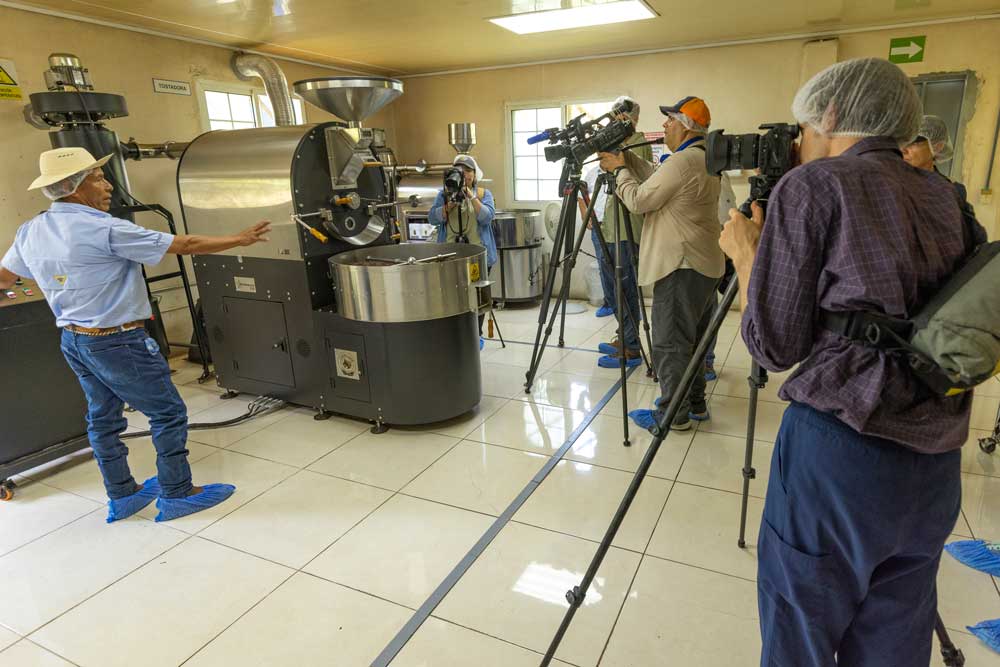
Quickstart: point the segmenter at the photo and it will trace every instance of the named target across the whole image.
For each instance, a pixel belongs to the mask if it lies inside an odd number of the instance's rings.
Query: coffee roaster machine
[[[276,397],[318,410],[317,419],[336,413],[371,420],[379,432],[387,426],[433,423],[465,413],[478,405],[482,395],[477,330],[478,290],[486,278],[485,251],[477,245],[396,244],[398,167],[381,130],[362,126],[363,120],[403,94],[401,81],[375,77],[333,77],[295,82],[294,91],[308,102],[347,122],[210,132],[191,141],[180,160],[176,179],[187,231],[192,234],[231,234],[264,219],[273,223],[269,242],[195,258],[194,266],[218,383],[229,390]]]

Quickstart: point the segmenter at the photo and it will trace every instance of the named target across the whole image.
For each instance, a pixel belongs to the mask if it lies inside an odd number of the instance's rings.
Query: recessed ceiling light
[[[518,34],[527,34],[649,19],[658,15],[641,0],[621,0],[597,4],[590,4],[564,9],[559,9],[531,12],[490,19],[492,23]]]

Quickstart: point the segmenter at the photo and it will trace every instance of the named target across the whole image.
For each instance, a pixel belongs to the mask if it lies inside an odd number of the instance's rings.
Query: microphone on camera
[[[527,144],[531,145],[545,141],[549,140],[550,136],[556,129],[551,128],[543,131],[527,139]]]

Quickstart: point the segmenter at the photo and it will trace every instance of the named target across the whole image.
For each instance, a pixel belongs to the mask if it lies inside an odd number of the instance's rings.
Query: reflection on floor
[[[588,312],[567,317],[567,349],[549,348],[530,394],[522,389],[531,346],[534,335],[537,308],[498,311],[507,347],[488,340],[481,359],[485,396],[477,411],[447,423],[371,435],[365,423],[338,418],[316,423],[306,409],[290,408],[229,429],[192,432],[189,450],[197,482],[234,482],[237,495],[215,509],[167,524],[154,524],[150,512],[113,526],[104,524],[104,496],[97,467],[87,455],[47,466],[22,477],[16,501],[0,505],[0,665],[159,666],[281,665],[365,667],[374,658],[617,381],[619,372],[596,367],[596,343],[610,339],[615,323]],[[757,429],[757,477],[752,486],[749,550],[736,548],[749,360],[733,313],[722,328],[717,351],[720,380],[710,384],[712,419],[693,431],[669,436],[558,655],[565,666],[640,667],[667,664],[728,667],[755,664],[758,650],[754,546],[772,445],[785,405],[777,397],[780,375],[762,392]],[[622,447],[622,407],[617,394],[579,435],[565,456],[393,661],[394,667],[536,666],[566,608],[564,592],[577,583],[651,438],[633,430],[631,448]],[[966,625],[1000,616],[1000,596],[994,580],[944,559],[940,576],[940,612],[972,665],[996,664],[997,658],[964,631]],[[1000,457],[982,454],[973,442],[963,454],[964,510],[954,534],[1000,540]],[[219,403],[217,387],[196,384],[199,368],[177,361],[175,380],[197,421],[226,420],[245,409],[246,400]],[[977,391],[974,439],[990,428],[1000,400],[1000,382]],[[152,445],[143,439],[130,442],[132,468],[139,480],[155,473]],[[649,406],[658,392],[639,368],[627,384],[630,405]],[[129,414],[132,426],[145,427],[142,415]]]

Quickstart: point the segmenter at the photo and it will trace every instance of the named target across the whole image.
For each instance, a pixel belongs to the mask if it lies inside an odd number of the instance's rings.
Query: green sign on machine
[[[922,62],[924,58],[925,47],[926,43],[926,36],[914,36],[912,37],[895,38],[890,40],[889,61],[893,63],[900,64]]]

